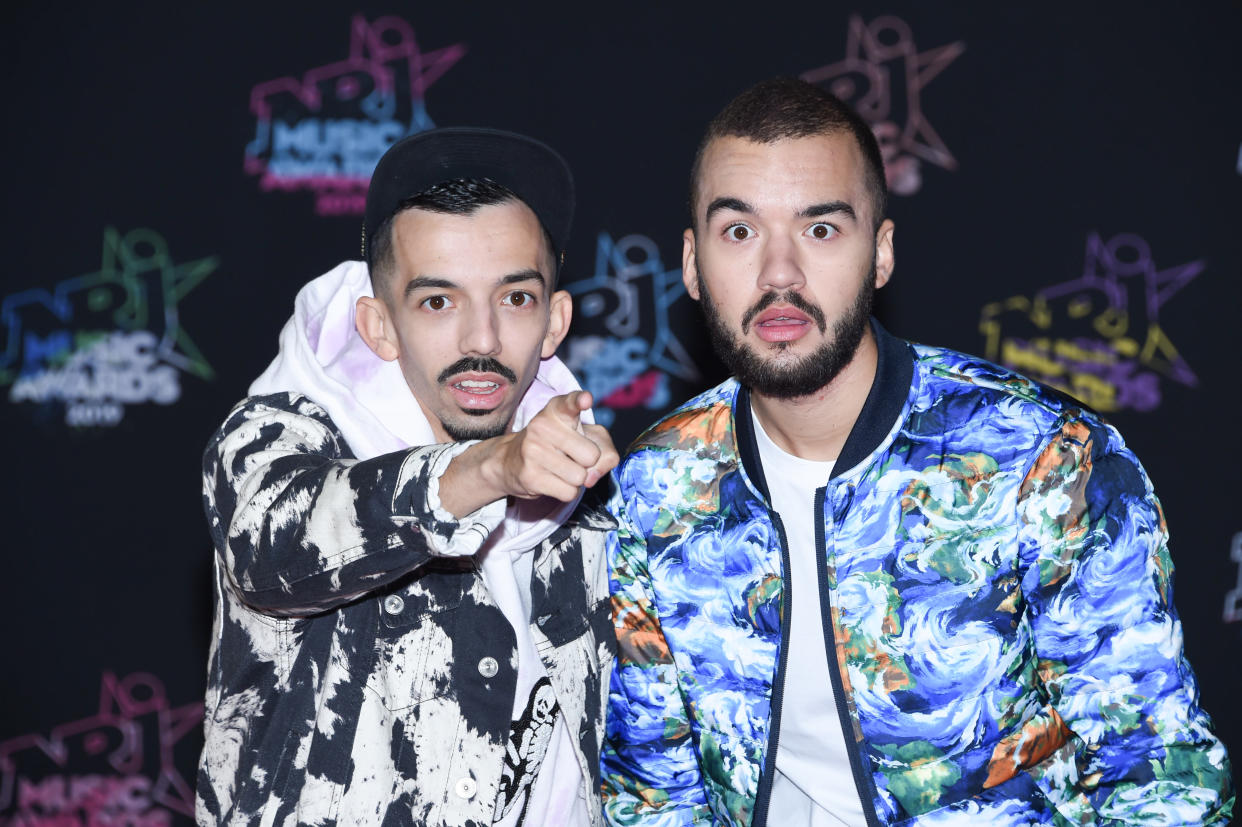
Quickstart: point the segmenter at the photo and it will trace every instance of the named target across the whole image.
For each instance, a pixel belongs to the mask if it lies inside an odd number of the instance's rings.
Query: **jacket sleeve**
[[[1183,654],[1182,631],[1172,600],[1173,570],[1168,551],[1165,520],[1146,473],[1116,431],[1092,418],[1066,416],[1025,477],[1018,502],[1022,549],[1027,566],[1023,585],[1033,629],[1040,675],[1053,709],[1069,730],[1078,779],[1042,779],[1043,784],[1058,788],[1058,811],[1074,823],[1123,824],[1221,824],[1227,821],[1233,802],[1230,763],[1206,713],[1199,707],[1197,682]]]
[[[619,525],[608,541],[611,592],[618,649],[610,682],[605,738],[601,755],[601,779],[605,815],[609,824],[663,827],[711,822],[696,750],[691,736],[688,713],[679,688],[675,664],[659,623],[647,558],[647,535],[630,520],[620,492],[615,490],[608,506]]]
[[[248,398],[235,409],[210,441],[204,456],[204,504],[218,559],[239,599],[254,610],[272,615],[301,616],[329,610],[383,587],[437,555],[474,554],[503,516],[504,501],[498,501],[459,521],[438,505],[438,477],[467,443],[429,446],[391,453],[363,461],[355,460],[327,414],[310,400],[292,393]]]

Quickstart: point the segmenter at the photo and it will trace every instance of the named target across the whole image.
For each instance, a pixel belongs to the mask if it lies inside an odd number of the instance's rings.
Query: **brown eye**
[[[534,297],[529,293],[524,291],[517,291],[507,295],[504,299],[505,304],[515,307],[523,307],[528,305],[534,301]]]
[[[439,311],[445,309],[449,303],[445,296],[432,296],[422,301],[422,306],[433,311]]]
[[[736,225],[733,227],[729,228],[728,232],[732,239],[736,241],[743,241],[750,237],[751,233],[750,229],[744,225]]]
[[[837,233],[836,228],[826,223],[815,223],[810,229],[810,233],[815,239],[824,240],[832,237]]]

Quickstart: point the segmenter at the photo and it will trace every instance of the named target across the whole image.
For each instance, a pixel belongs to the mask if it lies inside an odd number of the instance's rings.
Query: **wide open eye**
[[[429,310],[436,311],[441,311],[447,309],[452,306],[452,302],[446,296],[440,295],[433,295],[420,302],[420,306]]]
[[[754,231],[748,226],[744,224],[735,224],[726,228],[724,232],[727,239],[733,241],[745,241],[754,235]]]
[[[535,301],[534,295],[526,291],[513,291],[505,296],[502,300],[502,302],[514,307],[525,307],[533,305]]]
[[[820,240],[827,240],[833,237],[839,232],[835,227],[830,224],[822,222],[818,222],[810,226],[806,232],[814,238]]]

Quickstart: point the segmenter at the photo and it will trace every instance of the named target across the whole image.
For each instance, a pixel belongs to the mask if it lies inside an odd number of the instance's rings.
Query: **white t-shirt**
[[[790,605],[788,665],[783,689],[779,738],[767,822],[785,827],[830,827],[866,825],[861,800],[854,781],[848,751],[837,711],[828,662],[836,654],[826,651],[820,595],[819,568],[826,563],[817,556],[815,528],[823,516],[815,511],[815,491],[828,483],[834,462],[805,460],[782,450],[767,435],[752,408],[760,457],[774,508],[785,529],[791,569],[785,575],[786,605]]]

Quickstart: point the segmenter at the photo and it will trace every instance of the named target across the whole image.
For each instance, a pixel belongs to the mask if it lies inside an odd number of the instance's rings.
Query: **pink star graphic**
[[[60,777],[100,775],[105,768],[119,777],[144,776],[150,780],[150,802],[191,817],[194,811],[194,789],[175,765],[174,747],[190,732],[196,732],[202,723],[203,703],[195,702],[172,708],[161,680],[150,673],[133,673],[120,680],[111,673],[103,674],[97,714],[55,726],[46,737],[37,732],[0,741],[0,810],[8,810],[14,803],[18,773],[42,774],[39,770],[51,766]],[[57,789],[56,784],[35,793],[36,797]],[[157,744],[157,755],[150,755],[146,747]]]
[[[803,79],[820,85],[854,106],[871,125],[884,151],[891,186],[902,195],[918,190],[917,174],[912,184],[904,186],[893,178],[900,177],[901,170],[893,168],[901,153],[906,153],[946,169],[956,169],[957,162],[921,110],[920,93],[942,70],[965,50],[965,44],[960,41],[921,52],[917,50],[910,27],[896,16],[882,16],[865,25],[860,15],[851,16],[847,37],[846,56],[843,60],[803,73]],[[893,113],[894,104],[904,89],[905,113]]]
[[[338,79],[336,90],[339,97],[346,98],[358,93],[357,74],[369,74],[381,92],[393,92],[397,86],[392,66],[404,59],[408,67],[408,80],[412,98],[421,101],[432,84],[466,54],[463,43],[423,53],[415,38],[413,27],[403,19],[391,16],[380,18],[369,24],[363,16],[354,16],[351,25],[349,56],[344,60],[311,69],[300,78],[284,77],[256,85],[251,94],[251,111],[261,120],[270,120],[272,114],[270,100],[277,93],[283,92],[295,95],[310,111],[318,111],[322,104],[322,92],[327,81]]]

